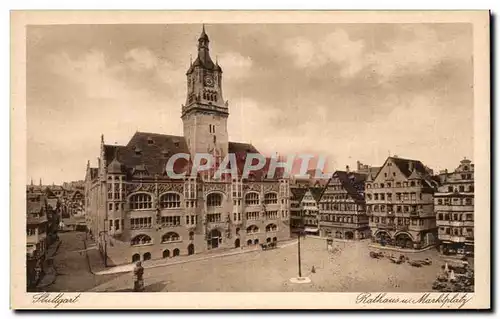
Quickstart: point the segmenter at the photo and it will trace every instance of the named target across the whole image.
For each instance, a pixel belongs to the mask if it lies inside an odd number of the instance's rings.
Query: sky
[[[463,157],[473,159],[473,91],[472,26],[467,24],[210,24],[206,25],[212,59],[217,59],[223,70],[223,96],[229,103],[228,129],[230,141],[249,142],[266,155],[278,153],[282,155],[304,153],[326,156],[329,171],[355,166],[358,160],[365,164],[380,166],[389,155],[420,160],[434,170],[455,169]],[[44,184],[84,179],[87,160],[96,167],[102,133],[107,144],[126,144],[136,131],[182,135],[181,106],[186,100],[186,74],[191,58],[195,60],[201,24],[153,25],[117,25],[63,25],[27,26],[27,121],[28,181],[42,179]]]

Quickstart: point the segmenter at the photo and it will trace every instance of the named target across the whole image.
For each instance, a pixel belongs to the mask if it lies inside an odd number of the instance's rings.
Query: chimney
[[[409,161],[409,171],[412,172],[414,168],[414,163],[411,161]]]
[[[349,173],[349,165],[346,165],[346,172]]]
[[[357,161],[357,169],[358,171],[362,169],[362,165],[360,161]]]

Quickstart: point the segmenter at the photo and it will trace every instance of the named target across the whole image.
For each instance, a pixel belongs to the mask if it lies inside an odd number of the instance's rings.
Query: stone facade
[[[440,250],[446,254],[472,255],[474,251],[474,166],[469,159],[463,159],[453,173],[443,172],[440,176],[442,184],[435,195],[434,204],[438,229],[438,235],[440,242]]]
[[[97,168],[87,166],[85,185],[85,205],[87,224],[108,265],[128,263],[139,260],[166,258],[205,252],[216,249],[235,248],[268,242],[285,240],[290,237],[290,189],[289,180],[278,176],[269,179],[266,175],[269,165],[243,179],[241,174],[247,153],[259,153],[252,144],[229,142],[227,129],[228,103],[222,99],[222,68],[210,59],[208,37],[203,29],[198,44],[198,58],[190,65],[187,75],[187,104],[182,106],[182,118],[184,125],[184,136],[137,132],[126,145],[107,145],[101,136],[101,150]],[[214,169],[227,154],[234,154],[237,161],[238,176],[216,178],[211,174],[189,175],[196,153],[210,153],[216,158]],[[166,174],[165,167],[171,157],[178,153],[191,154],[191,160],[178,160],[173,169],[175,173],[188,173],[184,178],[174,178]]]

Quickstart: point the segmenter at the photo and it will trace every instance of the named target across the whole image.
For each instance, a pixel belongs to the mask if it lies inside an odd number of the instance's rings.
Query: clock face
[[[206,77],[205,75],[204,81],[205,85],[209,86],[213,86],[214,84],[214,82],[212,76],[207,75]]]

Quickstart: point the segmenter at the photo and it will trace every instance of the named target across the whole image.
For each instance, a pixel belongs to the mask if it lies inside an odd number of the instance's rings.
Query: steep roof
[[[299,187],[291,187],[290,190],[291,194],[292,192],[292,196],[291,200],[295,200],[300,202],[306,193],[307,192],[307,188]]]
[[[316,202],[319,202],[323,193],[325,189],[324,187],[310,187],[309,189],[312,195]]]
[[[27,213],[30,214],[37,213],[37,214],[44,209],[45,202],[43,201],[27,201]]]
[[[354,172],[349,172],[343,171],[337,170],[339,171],[335,171],[331,178],[337,177],[341,181],[342,186],[353,199],[358,200],[364,200],[363,195],[362,197],[362,192],[364,188],[364,183],[367,177],[367,175]]]
[[[427,175],[427,171],[424,164],[418,160],[414,160],[401,158],[397,157],[389,157],[392,161],[407,178],[411,175],[413,170],[423,175]]]
[[[165,171],[166,165],[171,156],[175,154],[182,153],[190,154],[186,140],[183,136],[179,136],[142,132],[136,132],[127,145],[104,145],[106,163],[109,165],[115,160],[122,165],[121,168],[124,173],[131,175],[135,172],[139,171],[144,172],[151,176],[165,176]],[[247,153],[261,154],[252,144],[247,143],[233,142],[229,142],[228,147],[228,153],[235,154],[238,173],[242,175]],[[178,174],[185,172],[189,173],[192,163],[180,157],[174,164],[174,172]],[[261,170],[252,172],[250,178],[256,180],[265,179],[270,166],[270,159],[268,158],[265,165]],[[283,174],[284,168],[277,168],[275,176],[279,179]]]
[[[165,171],[166,164],[171,156],[177,153],[189,153],[188,147],[184,137],[144,132],[136,132],[126,146],[118,145],[104,145],[106,163],[110,163],[114,160],[116,154],[116,160],[122,164],[126,173],[132,174],[133,170],[139,167],[144,166],[147,171],[153,176],[157,174],[161,176]],[[175,162],[174,171],[181,174],[188,164],[185,159],[180,159]]]

